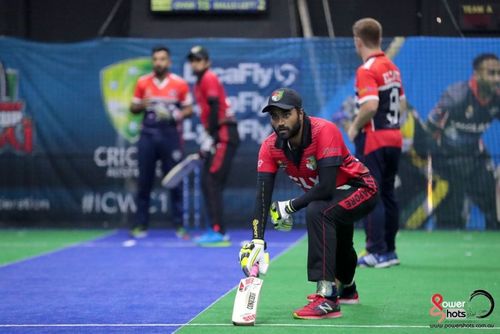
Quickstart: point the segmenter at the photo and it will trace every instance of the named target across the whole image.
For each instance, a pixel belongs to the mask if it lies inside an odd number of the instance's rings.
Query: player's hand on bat
[[[270,213],[271,219],[275,229],[281,231],[290,231],[293,226],[293,218],[291,214],[295,212],[291,203],[291,199],[287,201],[276,201],[272,203],[270,209]]]
[[[253,239],[252,241],[244,244],[240,250],[239,255],[239,259],[241,267],[246,276],[250,276],[251,270],[254,264],[258,264],[259,268],[259,274],[266,274],[269,266],[269,253],[265,252],[266,245],[264,240],[260,239]]]

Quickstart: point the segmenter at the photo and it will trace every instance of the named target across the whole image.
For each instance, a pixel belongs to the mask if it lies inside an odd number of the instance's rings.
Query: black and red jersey
[[[363,154],[367,154],[381,147],[402,147],[402,137],[400,131],[400,100],[405,98],[400,72],[396,65],[382,52],[378,52],[371,55],[358,69],[356,73],[355,86],[356,90],[357,104],[360,105],[370,100],[378,100],[378,108],[376,114],[365,126],[363,130],[366,135],[366,140]]]
[[[281,168],[300,187],[305,191],[309,190],[319,181],[318,174],[318,167],[338,166],[336,183],[337,187],[347,184],[352,180],[358,179],[363,175],[369,172],[365,166],[350,153],[344,142],[340,131],[334,124],[326,120],[314,117],[305,117],[304,124],[302,146],[298,157],[287,145],[287,141],[282,140],[274,133],[265,139],[260,148],[258,163],[258,172],[267,173],[275,173]]]
[[[196,101],[199,106],[201,111],[200,118],[202,124],[208,131],[210,124],[210,111],[209,98],[217,98],[219,108],[217,117],[219,124],[223,124],[228,121],[235,122],[234,116],[230,111],[229,105],[224,87],[215,73],[208,68],[200,77],[194,88],[194,93]]]

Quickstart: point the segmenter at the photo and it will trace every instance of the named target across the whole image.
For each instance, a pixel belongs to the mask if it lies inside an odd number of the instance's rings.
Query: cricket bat
[[[262,287],[263,281],[257,277],[259,270],[258,264],[255,264],[251,269],[249,277],[241,279],[237,290],[233,308],[232,319],[233,325],[238,326],[252,326],[255,324],[260,293]]]
[[[164,177],[161,182],[162,186],[166,187],[168,189],[172,189],[177,187],[181,183],[184,178],[190,174],[193,170],[199,166],[201,162],[199,154],[194,153],[187,156],[180,162],[171,169]]]

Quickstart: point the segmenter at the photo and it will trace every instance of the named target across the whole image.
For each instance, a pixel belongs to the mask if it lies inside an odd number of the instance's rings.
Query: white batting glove
[[[269,266],[269,253],[265,252],[265,244],[264,240],[258,239],[253,239],[252,241],[245,244],[240,250],[239,255],[239,259],[241,267],[246,276],[250,276],[252,268],[255,264],[258,264],[259,270],[259,274],[266,274]]]
[[[270,211],[270,215],[275,229],[279,231],[285,231],[287,232],[291,230],[293,226],[293,217],[290,215],[296,211],[293,207],[290,200],[287,201],[276,201],[271,204]]]
[[[206,131],[203,131],[200,137],[200,151],[204,154],[213,153],[215,147],[214,146],[215,143],[213,137],[209,135]]]

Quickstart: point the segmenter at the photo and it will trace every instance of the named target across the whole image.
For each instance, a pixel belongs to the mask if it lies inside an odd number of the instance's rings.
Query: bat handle
[[[248,276],[253,277],[258,277],[259,275],[259,267],[258,263],[255,263],[252,267],[250,271],[250,275]]]

